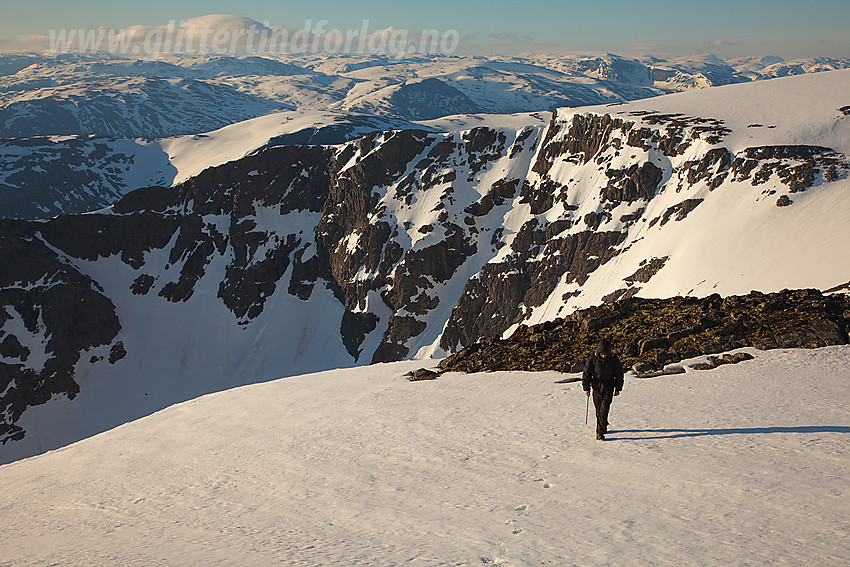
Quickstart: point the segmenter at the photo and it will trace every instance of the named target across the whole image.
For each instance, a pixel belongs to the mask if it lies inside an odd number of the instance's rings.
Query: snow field
[[[850,557],[846,500],[848,490],[850,413],[846,404],[850,346],[810,350],[753,351],[757,359],[708,371],[640,380],[630,376],[612,408],[610,442],[594,441],[592,424],[584,425],[585,398],[579,384],[555,384],[558,373],[445,374],[436,381],[408,383],[401,374],[423,364],[411,361],[305,375],[204,396],[59,450],[0,467],[0,512],[7,521],[0,535],[1,564],[175,565],[743,565],[792,564],[845,565]]]

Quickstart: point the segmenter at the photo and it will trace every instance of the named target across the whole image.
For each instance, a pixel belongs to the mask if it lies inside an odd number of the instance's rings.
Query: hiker
[[[597,420],[596,433],[596,439],[604,441],[608,425],[608,416],[613,396],[619,395],[623,387],[624,381],[624,372],[620,361],[616,354],[612,352],[610,342],[606,339],[602,339],[598,345],[594,354],[588,357],[583,372],[582,385],[586,395],[590,396],[592,391]]]

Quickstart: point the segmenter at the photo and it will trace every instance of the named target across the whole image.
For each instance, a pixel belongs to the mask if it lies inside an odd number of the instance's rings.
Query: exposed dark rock
[[[612,248],[621,242],[625,234],[618,232],[595,232],[587,231],[545,241],[545,229],[540,229],[537,219],[531,219],[517,234],[511,247],[518,252],[502,262],[485,264],[479,274],[468,281],[442,335],[441,347],[450,352],[475,342],[480,337],[498,337],[513,324],[521,322],[521,303],[529,307],[540,306],[551,294],[563,275],[567,274],[566,282],[584,283],[589,274],[617,254]],[[544,243],[546,253],[540,261],[531,259]]]
[[[532,146],[536,141],[536,136],[532,138],[535,132],[535,128],[528,127],[517,137],[511,150],[509,157],[513,159],[526,148],[526,144],[528,141],[528,147]]]
[[[652,337],[641,339],[638,343],[638,354],[641,356],[645,356],[652,351],[662,351],[667,349],[670,345],[670,340],[666,337]]]
[[[422,368],[407,373],[406,376],[408,376],[409,381],[418,381],[433,380],[438,378],[442,373],[442,371],[435,371],[424,368]]]
[[[655,194],[663,176],[663,171],[650,162],[646,162],[641,165],[633,164],[628,168],[623,170],[607,169],[605,174],[609,177],[608,185],[602,190],[601,195],[603,200],[615,203],[625,202],[629,203],[638,200],[650,200]]]
[[[402,344],[410,338],[416,336],[426,329],[426,324],[410,316],[400,316],[393,314],[388,323],[388,327],[383,336],[381,344],[377,347],[371,361],[372,363],[387,362],[400,360],[409,353],[409,349]]]
[[[508,338],[475,342],[441,362],[440,367],[449,371],[542,370],[574,371],[593,350],[601,337],[609,338],[619,351],[624,365],[645,373],[660,370],[663,365],[704,354],[713,354],[745,347],[762,349],[783,348],[813,348],[848,343],[850,327],[850,297],[843,295],[823,295],[817,290],[789,290],[765,295],[756,291],[744,296],[731,296],[723,300],[718,294],[703,298],[677,297],[661,300],[632,298],[613,304],[577,311],[566,318],[553,320],[545,326],[526,327],[522,325]],[[715,365],[743,360],[751,355],[736,354],[710,359],[706,364]]]
[[[707,356],[707,362],[701,362],[691,365],[692,368],[696,370],[709,370],[722,365],[731,364],[736,364],[743,361],[754,359],[754,356],[745,352],[741,352],[737,353],[728,353],[721,356]]]
[[[142,274],[135,279],[131,287],[131,290],[134,295],[144,295],[148,293],[155,282],[155,278],[153,276],[146,274]]]
[[[693,136],[702,137],[711,144],[717,144],[731,131],[725,127],[723,121],[711,118],[695,117],[686,116],[680,113],[670,114],[662,114],[654,111],[632,112],[631,115],[640,117],[643,122],[656,126],[665,125],[665,135],[663,139],[657,131],[643,137],[656,144],[668,156],[683,154],[690,144],[684,140],[686,131],[691,131]],[[636,147],[641,147],[637,144],[629,143]]]
[[[38,226],[38,231],[48,243],[73,257],[88,260],[119,255],[122,261],[135,268],[139,268],[143,265],[145,252],[165,247],[178,229],[179,221],[175,216],[144,212],[126,216],[108,215],[60,216]]]
[[[845,293],[850,292],[850,280],[849,282],[842,284],[826,290],[823,292],[828,294],[833,293],[839,293],[843,292]]]
[[[362,351],[360,346],[367,335],[376,329],[379,320],[377,316],[371,313],[355,313],[350,311],[346,311],[342,318],[340,331],[345,347],[355,360],[358,361]]]
[[[390,288],[381,293],[381,297],[395,312],[404,309],[413,314],[423,315],[437,306],[440,299],[435,295],[428,295],[425,290],[431,289],[435,283],[443,283],[449,280],[468,257],[476,253],[477,249],[475,242],[471,240],[460,226],[446,223],[446,237],[435,244],[425,248],[410,250],[403,259],[395,258],[383,264],[389,266],[396,265]],[[399,353],[406,350],[398,346],[425,330],[425,324],[411,317],[394,317],[390,318],[383,342],[375,354],[374,362],[396,360],[400,358],[380,358],[392,355],[385,353]]]
[[[660,376],[682,374],[686,372],[684,366],[672,364],[674,365],[668,365],[661,369],[641,370],[633,369],[637,378],[652,378]]]
[[[26,362],[30,354],[30,350],[19,342],[19,339],[14,335],[7,335],[0,343],[0,355],[5,358],[19,359],[23,362]]]
[[[675,221],[680,221],[685,219],[689,213],[695,209],[704,199],[687,199],[676,205],[669,207],[662,216],[654,219],[650,222],[649,226],[652,227],[660,220],[660,226],[664,226],[675,214]]]
[[[830,148],[804,145],[782,145],[778,146],[765,146],[748,148],[736,156],[730,170],[736,181],[750,180],[754,186],[766,183],[775,173],[781,182],[789,188],[792,193],[806,190],[814,184],[819,168],[828,168],[834,166],[845,165],[843,156]]]
[[[850,105],[842,107],[839,109],[838,109],[842,114],[846,116],[850,116]]]
[[[304,262],[303,258],[306,248],[300,248],[294,254],[292,260],[292,274],[288,290],[288,293],[304,301],[308,300],[312,293],[315,283],[324,272],[326,265],[316,253]]]
[[[65,262],[41,240],[34,237],[35,230],[46,227],[45,223],[34,224],[14,221],[0,221],[0,265],[5,266],[0,275],[0,311],[4,319],[14,312],[20,317],[27,331],[33,335],[47,337],[44,347],[48,357],[41,369],[25,368],[21,363],[0,362],[0,416],[0,442],[23,438],[24,430],[14,424],[28,407],[45,403],[55,395],[63,395],[73,399],[79,391],[79,386],[74,380],[74,368],[84,351],[98,346],[110,344],[120,330],[114,304],[102,294],[96,283]],[[19,359],[22,363],[30,355],[17,337],[8,336],[2,342],[3,357],[7,360]],[[74,233],[86,232],[76,223],[85,223],[84,217],[70,217],[60,225],[69,231],[68,239],[73,241]],[[50,231],[52,238],[60,239],[59,228]]]
[[[390,271],[403,255],[402,250],[390,242],[394,228],[388,222],[378,221],[381,211],[377,209],[379,197],[373,188],[388,185],[402,174],[410,161],[423,152],[433,140],[423,131],[402,131],[367,136],[360,141],[361,158],[351,167],[341,170],[350,160],[351,156],[340,156],[332,164],[330,170],[330,188],[316,234],[320,257],[325,258],[328,266],[328,275],[345,309],[355,311],[369,291],[379,289],[387,283]],[[361,269],[375,276],[367,280],[357,280],[355,276]],[[435,158],[440,158],[439,142],[431,151]],[[352,337],[345,337],[347,348],[352,352]],[[446,147],[447,152],[453,151],[455,145],[450,142]]]
[[[199,240],[192,242],[188,238],[178,238],[178,243],[182,242],[194,247],[184,251],[185,258],[177,281],[165,284],[158,295],[175,303],[186,301],[194,294],[195,285],[205,273],[205,267],[209,262],[214,251],[214,245],[208,240]],[[178,250],[177,246],[171,252],[175,262],[181,260],[180,256],[175,257],[174,253]],[[182,237],[190,232],[185,230],[180,232]],[[198,217],[189,217],[196,220]]]
[[[502,179],[493,183],[490,190],[487,195],[493,199],[495,205],[498,206],[502,205],[506,200],[514,198],[519,183],[519,179],[514,179],[510,180],[506,179]]]
[[[659,370],[657,364],[650,362],[640,361],[632,365],[631,369],[637,374],[648,374]]]
[[[682,167],[683,171],[687,171],[687,180],[690,185],[694,185],[702,180],[706,180],[709,188],[713,190],[723,182],[726,177],[734,156],[725,148],[721,147],[711,149],[699,160],[686,162]]]
[[[640,287],[632,287],[628,288],[623,288],[606,295],[602,299],[603,303],[612,303],[633,297],[635,295],[640,291]]]
[[[109,358],[109,363],[113,364],[126,357],[127,352],[124,346],[123,342],[120,341],[113,345],[110,351]]]
[[[722,358],[732,364],[748,360],[751,360],[755,358],[754,356],[748,353],[744,352],[739,352],[741,353],[725,354]]]
[[[615,129],[629,129],[625,122],[621,119],[612,117],[608,115],[586,114],[578,114],[574,115],[570,124],[566,127],[567,133],[558,141],[553,141],[556,136],[561,133],[561,125],[558,121],[556,110],[548,127],[537,160],[531,170],[543,176],[547,175],[556,158],[564,156],[579,163],[586,163],[593,160],[605,143],[609,141],[612,133]]]
[[[596,231],[602,223],[603,221],[607,220],[607,216],[604,212],[600,212],[590,212],[585,215],[583,219],[589,230]]]
[[[565,231],[569,229],[572,225],[571,221],[567,219],[558,219],[547,224],[544,233],[544,240],[548,242],[559,236]]]
[[[777,199],[776,203],[776,207],[783,207],[791,205],[794,202],[786,195],[782,195]]]
[[[661,270],[669,259],[669,255],[661,258],[653,258],[647,261],[642,262],[641,267],[633,274],[623,279],[626,281],[646,283],[656,274]]]
[[[499,132],[493,129],[484,127],[477,127],[462,135],[465,142],[465,152],[467,156],[467,162],[470,166],[469,181],[485,166],[488,161],[493,161],[502,157],[505,151],[506,136],[503,132]]]
[[[827,182],[832,182],[838,180],[839,176],[837,168],[835,164],[830,164],[824,172],[824,180]]]
[[[620,222],[626,225],[630,224],[634,222],[642,217],[645,211],[645,207],[641,207],[641,208],[637,210],[632,213],[624,215],[620,218]]]
[[[558,191],[562,189],[562,185],[550,179],[547,174],[537,185],[526,180],[523,184],[521,194],[522,198],[520,203],[528,203],[531,207],[532,214],[537,215],[541,214],[547,211],[554,205]]]
[[[258,316],[262,311],[266,298],[272,296],[278,283],[289,266],[289,258],[301,243],[291,234],[260,261],[249,262],[247,258],[240,262],[230,263],[225,272],[225,277],[219,287],[218,295],[229,309],[241,320],[252,319]],[[293,285],[293,291],[308,296],[311,289],[301,283],[300,290],[298,286],[300,282]]]

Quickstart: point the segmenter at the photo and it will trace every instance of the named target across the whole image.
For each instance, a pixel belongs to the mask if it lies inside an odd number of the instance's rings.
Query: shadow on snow
[[[615,437],[610,440],[647,440],[724,435],[749,434],[796,433],[850,433],[850,426],[792,426],[788,427],[767,427],[745,428],[701,429],[654,429],[610,431],[609,434],[654,434],[656,435],[629,437]]]

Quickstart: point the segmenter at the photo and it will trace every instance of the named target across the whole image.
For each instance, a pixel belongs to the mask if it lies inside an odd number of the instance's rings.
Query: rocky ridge
[[[632,298],[610,304],[577,311],[566,317],[531,326],[521,326],[507,339],[483,339],[442,360],[439,365],[443,371],[473,372],[511,370],[581,372],[586,359],[602,338],[610,339],[625,366],[641,374],[660,370],[666,365],[702,355],[710,355],[747,347],[763,350],[778,348],[811,348],[848,344],[850,328],[850,295],[824,295],[818,290],[804,289],[765,294],[759,292],[722,298],[718,294],[703,298],[681,297],[666,299]]]

